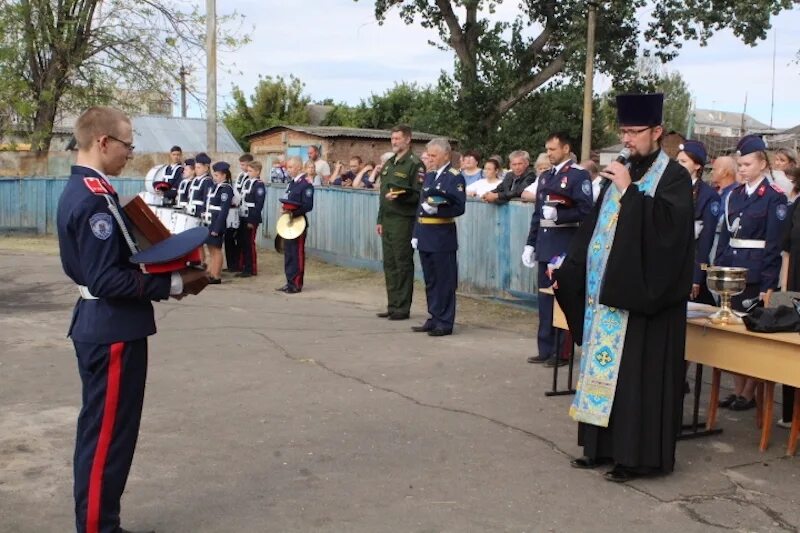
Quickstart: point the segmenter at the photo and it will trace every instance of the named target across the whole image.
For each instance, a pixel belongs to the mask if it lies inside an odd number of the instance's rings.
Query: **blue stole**
[[[629,311],[605,306],[599,303],[606,266],[614,240],[620,208],[621,194],[613,184],[607,188],[587,254],[586,304],[584,317],[583,350],[576,392],[569,414],[576,421],[608,428],[628,324]],[[638,183],[631,183],[630,187],[636,187],[647,196],[653,196],[664,171],[670,159],[662,150],[649,170]]]

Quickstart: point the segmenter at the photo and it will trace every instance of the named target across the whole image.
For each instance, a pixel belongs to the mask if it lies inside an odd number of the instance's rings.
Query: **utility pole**
[[[184,66],[181,66],[179,73],[180,79],[181,117],[186,118],[187,114],[187,106],[186,95],[187,91],[186,82],[187,71]]]
[[[773,50],[772,73],[771,103],[770,122],[770,128],[773,128],[774,107],[775,89],[776,67],[777,40],[777,28],[774,31],[774,45]]]
[[[217,65],[216,54],[216,0],[206,0],[207,12],[206,44],[207,62],[207,150],[212,153],[217,151],[217,118],[216,85],[216,69]]]
[[[588,9],[585,80],[584,92],[583,115],[582,143],[581,150],[581,160],[590,159],[591,147],[592,117],[593,93],[593,82],[595,51],[595,38],[596,16],[597,3],[591,1],[587,3]]]

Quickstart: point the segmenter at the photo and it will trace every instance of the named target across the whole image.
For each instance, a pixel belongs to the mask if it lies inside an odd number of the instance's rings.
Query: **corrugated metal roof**
[[[391,136],[391,131],[387,130],[356,128],[325,126],[307,126],[285,125],[278,125],[248,134],[245,138],[250,139],[256,136],[268,134],[283,130],[290,130],[324,138],[332,138],[336,137],[355,138],[388,140]],[[435,138],[440,138],[443,136],[422,132],[414,131],[411,137],[415,140],[429,141]]]
[[[174,145],[180,146],[185,153],[192,153],[206,151],[206,119],[144,115],[132,117],[134,133],[134,142],[137,153],[151,153],[166,152]],[[220,121],[217,126],[217,152],[242,153],[241,148],[225,125]]]

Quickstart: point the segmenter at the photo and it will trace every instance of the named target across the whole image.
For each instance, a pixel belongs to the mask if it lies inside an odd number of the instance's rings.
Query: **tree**
[[[232,97],[233,101],[223,113],[223,120],[225,124],[239,143],[243,145],[247,144],[246,138],[248,134],[280,124],[305,125],[309,123],[309,119],[307,107],[311,100],[308,96],[303,94],[304,84],[297,78],[291,75],[288,81],[281,77],[274,78],[268,77],[260,77],[254,92],[248,100],[241,89],[237,86],[233,86]]]
[[[179,68],[203,53],[205,36],[197,28],[205,28],[205,20],[196,7],[184,12],[177,0],[147,0],[140,2],[117,0],[1,0],[0,7],[0,95],[5,106],[6,126],[32,130],[32,147],[36,150],[48,150],[51,141],[54,122],[58,113],[74,112],[89,105],[111,103],[126,107],[135,93],[171,93],[176,83]],[[249,41],[247,37],[236,36],[226,28],[240,17],[235,14],[218,19],[220,48],[234,49]]]
[[[656,85],[656,91],[664,93],[665,97],[664,106],[664,127],[667,132],[674,131],[686,135],[692,104],[692,98],[686,83],[678,72],[671,72],[662,77]]]
[[[586,5],[585,0],[519,0],[519,12],[513,20],[489,20],[504,0],[375,0],[375,15],[380,24],[395,10],[406,24],[419,24],[438,33],[441,41],[433,45],[454,51],[456,57],[455,72],[457,103],[470,124],[469,139],[471,143],[485,143],[503,117],[530,94],[556,77],[565,75],[579,81],[585,57]],[[792,7],[792,0],[755,0],[751,2],[736,0],[689,0],[685,2],[657,2],[644,36],[654,45],[656,55],[664,61],[674,57],[685,40],[696,39],[704,43],[718,29],[729,28],[746,43],[752,44],[765,37],[771,15]],[[645,0],[608,0],[600,2],[597,29],[597,70],[613,76],[620,85],[627,83],[635,73],[635,62],[642,34],[639,28],[639,10],[650,4]]]

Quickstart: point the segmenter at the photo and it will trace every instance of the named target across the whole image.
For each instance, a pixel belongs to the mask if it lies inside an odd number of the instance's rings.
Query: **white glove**
[[[535,250],[533,246],[525,245],[523,253],[521,257],[523,265],[529,268],[535,268],[534,253]]]
[[[422,202],[422,208],[427,214],[432,215],[437,213],[438,212],[438,208],[437,206],[433,206],[429,204],[426,202]]]
[[[703,229],[704,225],[702,220],[696,220],[694,223],[694,227],[695,239],[698,239]]]
[[[412,238],[411,241],[411,245],[414,250],[417,250],[418,248],[418,239],[416,238]]]
[[[556,207],[550,206],[543,206],[542,210],[543,218],[549,220],[555,221],[557,218],[557,211]]]

